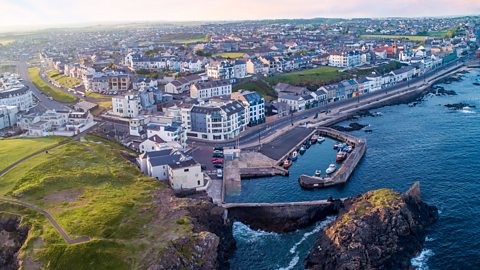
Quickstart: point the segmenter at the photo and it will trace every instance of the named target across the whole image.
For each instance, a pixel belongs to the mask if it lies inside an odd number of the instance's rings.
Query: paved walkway
[[[61,227],[57,222],[47,211],[32,204],[16,200],[0,197],[0,202],[4,202],[9,203],[20,205],[34,210],[44,215],[50,222],[59,233],[65,241],[69,244],[76,244],[88,241],[91,239],[88,237],[81,237],[73,239],[69,237],[67,233]]]

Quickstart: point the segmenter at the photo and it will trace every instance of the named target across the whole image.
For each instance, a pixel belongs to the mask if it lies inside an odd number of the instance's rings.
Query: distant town
[[[328,19],[245,22],[186,26],[158,25],[127,26],[116,29],[93,27],[84,29],[43,31],[33,34],[18,34],[13,42],[4,42],[0,51],[1,70],[0,90],[1,131],[4,136],[37,136],[58,135],[73,136],[86,132],[92,132],[114,140],[141,153],[142,170],[148,175],[163,180],[170,180],[172,188],[199,189],[206,185],[200,169],[201,164],[193,160],[187,153],[198,145],[250,147],[261,142],[263,129],[277,125],[276,133],[281,133],[281,126],[293,125],[309,117],[330,111],[334,103],[356,100],[363,96],[381,92],[424,75],[437,68],[470,55],[480,56],[478,48],[478,18],[462,17],[458,18],[414,19]],[[194,168],[186,178],[178,183],[167,170],[173,163],[175,168]],[[274,132],[264,137],[280,136]]]

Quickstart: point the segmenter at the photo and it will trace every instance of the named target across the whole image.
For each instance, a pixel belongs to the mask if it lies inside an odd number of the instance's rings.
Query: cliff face
[[[436,207],[430,206],[421,201],[418,182],[406,194],[400,194],[388,189],[383,189],[371,191],[347,201],[344,209],[340,211],[338,218],[321,232],[313,248],[304,262],[306,269],[408,269],[410,265],[410,260],[420,249],[425,240],[426,228],[438,219],[438,212]]]
[[[20,220],[14,217],[0,216],[0,269],[11,270],[19,268],[19,262],[17,258],[18,252],[25,241],[27,237],[28,233],[28,228],[20,226]]]

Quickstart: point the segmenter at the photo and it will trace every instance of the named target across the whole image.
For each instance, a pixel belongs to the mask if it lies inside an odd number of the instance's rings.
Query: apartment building
[[[226,80],[218,80],[214,81],[210,81],[198,82],[191,85],[190,90],[190,97],[195,98],[206,99],[219,96],[229,96],[232,92],[232,86],[230,82]]]

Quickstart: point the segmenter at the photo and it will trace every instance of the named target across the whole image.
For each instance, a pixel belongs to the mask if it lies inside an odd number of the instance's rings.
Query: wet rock
[[[336,220],[322,231],[304,263],[305,268],[312,269],[410,269],[410,259],[420,251],[425,239],[428,226],[434,223],[438,218],[438,211],[436,207],[428,205],[421,200],[419,186],[416,182],[408,192],[401,194],[389,189],[382,189],[368,192],[348,200]]]
[[[457,95],[457,93],[453,90],[448,90],[441,86],[432,86],[434,87],[429,87],[428,92],[427,90],[426,94],[432,94],[438,96],[450,96]]]
[[[466,107],[473,108],[477,107],[474,105],[472,105],[464,103],[460,102],[462,103],[447,104],[443,106],[447,107],[448,109],[455,110],[460,110]]]
[[[338,126],[333,126],[332,128],[342,132],[348,132],[355,131],[363,129],[363,128],[369,126],[367,125],[356,123],[350,123],[348,127]]]
[[[20,249],[24,243],[26,239],[28,234],[29,228],[22,226],[20,221],[17,217],[0,216],[0,269],[11,270],[15,269],[19,269],[21,263],[18,259],[18,253]]]

